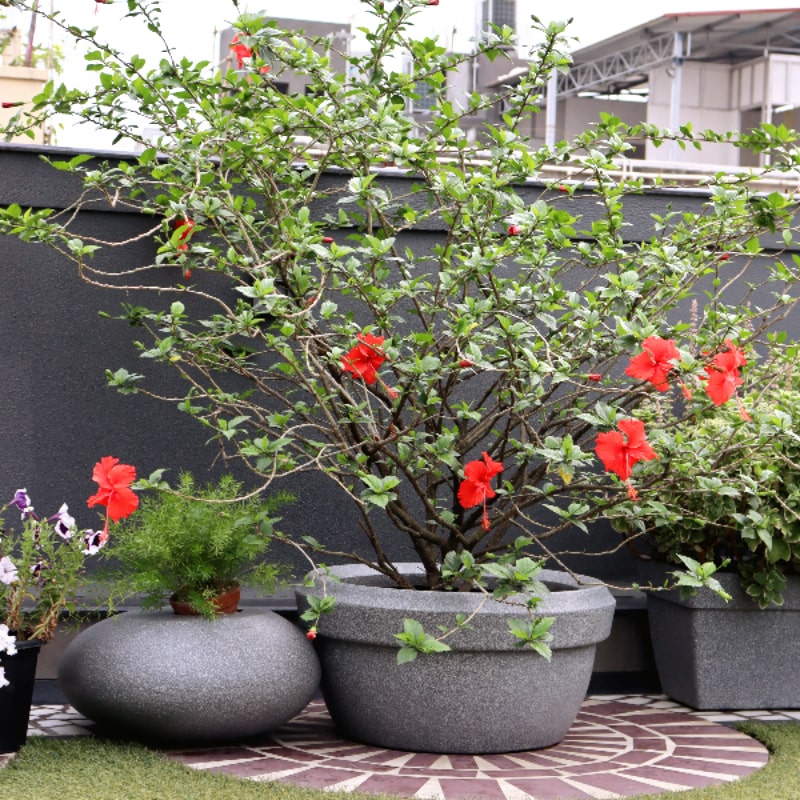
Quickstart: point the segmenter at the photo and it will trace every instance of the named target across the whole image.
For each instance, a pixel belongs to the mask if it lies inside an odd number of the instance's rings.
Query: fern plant
[[[214,598],[238,585],[252,586],[265,593],[273,592],[282,574],[283,567],[263,560],[272,536],[275,510],[292,499],[288,493],[239,499],[243,486],[228,474],[216,482],[200,486],[189,472],[182,472],[174,490],[163,482],[153,483],[151,493],[142,492],[140,510],[134,518],[119,527],[105,552],[105,557],[112,560],[108,573],[112,586],[112,603],[136,595],[142,595],[142,607],[146,609],[160,608],[169,598],[189,603],[195,611],[209,617],[215,616]]]

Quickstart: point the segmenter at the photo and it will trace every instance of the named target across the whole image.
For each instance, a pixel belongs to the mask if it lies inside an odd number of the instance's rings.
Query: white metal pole
[[[670,107],[669,129],[677,134],[680,127],[682,70],[685,54],[685,42],[686,34],[682,32],[675,32],[672,65],[672,79]],[[669,161],[677,160],[678,147],[677,142],[672,141],[669,148]]]
[[[554,69],[548,80],[546,92],[546,111],[545,144],[549,147],[554,146],[556,141],[557,115],[558,95],[558,73]]]

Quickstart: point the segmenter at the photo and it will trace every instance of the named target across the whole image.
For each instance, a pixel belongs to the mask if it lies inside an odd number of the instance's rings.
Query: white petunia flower
[[[16,638],[12,635],[10,633],[8,626],[4,624],[0,624],[0,652],[6,652],[8,655],[12,655],[16,654]]]
[[[18,578],[18,569],[7,555],[2,558],[0,558],[0,583],[10,585],[16,582]]]

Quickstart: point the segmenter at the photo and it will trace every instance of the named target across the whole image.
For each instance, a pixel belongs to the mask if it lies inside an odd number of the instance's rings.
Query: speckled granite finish
[[[733,598],[727,603],[710,591],[702,591],[692,598],[682,601],[677,592],[649,593],[647,602],[652,644],[661,684],[666,694],[681,703],[703,710],[739,708],[800,708],[800,576],[789,575],[782,606],[770,606],[762,611],[742,590],[736,575],[720,573],[716,576]]]
[[[396,632],[402,631],[405,617],[417,620],[429,634],[454,625],[458,613],[468,616],[484,601],[479,593],[408,591],[386,586],[386,579],[365,567],[349,565],[330,568],[337,582],[327,579],[326,593],[337,601],[332,611],[321,619],[317,646],[322,666],[322,692],[341,736],[376,746],[440,753],[484,753],[534,749],[549,746],[563,739],[577,714],[591,678],[596,643],[609,636],[616,601],[606,587],[598,584],[579,585],[565,573],[544,570],[539,577],[553,589],[537,607],[537,616],[554,618],[551,662],[511,636],[506,621],[526,617],[521,607],[489,600],[465,627],[446,640],[453,652],[424,655],[409,663],[398,665]],[[322,595],[322,588],[299,587],[298,606],[302,612],[309,594]],[[420,564],[397,564],[398,569],[407,576],[421,574]]]
[[[137,738],[177,742],[218,742],[262,733],[280,725],[302,710],[317,690],[320,673],[317,656],[302,631],[281,616],[263,609],[247,609],[209,621],[199,617],[178,617],[169,612],[129,612],[103,621],[83,631],[66,649],[59,666],[59,681],[66,698],[77,710],[99,724]]]

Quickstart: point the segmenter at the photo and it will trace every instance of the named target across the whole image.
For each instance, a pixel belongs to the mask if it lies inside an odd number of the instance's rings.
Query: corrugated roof
[[[766,51],[800,54],[800,7],[789,9],[766,9],[735,11],[694,12],[667,14],[596,43],[575,51],[571,54],[576,65],[604,58],[621,51],[636,47],[645,41],[677,33],[690,34],[690,48],[688,57],[693,60],[733,63],[761,56]]]

